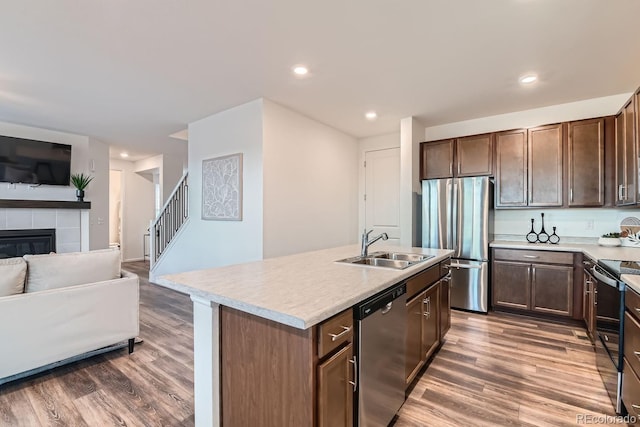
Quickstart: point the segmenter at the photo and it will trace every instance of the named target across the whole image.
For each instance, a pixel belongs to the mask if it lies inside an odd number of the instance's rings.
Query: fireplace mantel
[[[78,201],[66,201],[44,200],[18,200],[0,199],[0,208],[35,208],[58,209],[91,209],[91,202],[87,201],[80,202]]]

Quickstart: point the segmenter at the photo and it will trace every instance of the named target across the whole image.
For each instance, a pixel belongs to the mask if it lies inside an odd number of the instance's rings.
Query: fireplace
[[[23,230],[0,230],[0,258],[20,257],[26,254],[45,254],[56,251],[55,229],[27,229]]]

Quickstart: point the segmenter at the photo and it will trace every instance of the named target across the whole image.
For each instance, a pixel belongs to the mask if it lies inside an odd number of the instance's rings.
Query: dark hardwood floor
[[[576,425],[577,414],[613,415],[613,410],[594,364],[594,354],[588,341],[579,337],[585,333],[581,329],[523,317],[493,313],[487,316],[454,311],[446,342],[416,384],[395,422],[395,427],[418,426],[552,426]],[[123,349],[58,368],[36,376],[0,386],[0,426],[193,426],[193,351],[192,306],[189,297],[148,283],[146,265],[137,262],[123,264],[124,268],[140,275],[140,336],[145,342],[137,345],[131,356]]]
[[[39,375],[0,386],[0,426],[194,426],[193,407],[193,350],[192,305],[188,296],[148,283],[148,264],[141,262],[124,263],[122,268],[140,275],[140,336],[145,342],[136,345],[134,353],[129,355],[126,349],[118,350],[64,366]]]

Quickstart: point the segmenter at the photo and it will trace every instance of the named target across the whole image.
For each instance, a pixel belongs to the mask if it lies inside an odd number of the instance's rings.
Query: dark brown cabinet
[[[563,177],[562,171],[563,159],[563,148],[562,125],[558,124],[538,127],[528,130],[528,194],[529,200],[527,205],[532,207],[553,206],[563,206],[563,193],[562,189]]]
[[[456,161],[455,171],[457,177],[493,175],[493,134],[484,134],[482,135],[470,136],[456,139]]]
[[[342,426],[351,427],[353,424],[353,417],[354,413],[353,400],[353,382],[355,366],[353,356],[353,345],[350,343],[318,366],[318,427],[325,427]]]
[[[421,362],[423,358],[422,353],[422,319],[423,315],[422,306],[422,301],[424,298],[424,292],[417,295],[406,303],[407,314],[407,332],[406,341],[405,364],[405,376],[407,384],[411,382],[417,373],[421,366]]]
[[[573,312],[573,265],[560,266],[536,264],[532,264],[531,269],[531,310],[543,313],[572,317]]]
[[[527,135],[526,130],[517,130],[513,131],[501,132],[496,134],[496,174],[495,203],[496,207],[522,207],[527,206]]]
[[[494,249],[493,253],[492,276],[492,303],[495,308],[502,308],[567,317],[574,317],[574,266],[573,254],[564,252],[522,250]],[[581,319],[582,312],[579,313]]]
[[[458,177],[493,175],[493,134],[483,134],[439,141],[421,143],[421,179],[432,179]]]
[[[440,283],[440,338],[444,337],[450,328],[451,324],[450,296],[450,276],[444,276]]]
[[[567,205],[571,207],[576,206],[603,206],[605,202],[605,136],[604,132],[605,122],[603,118],[594,119],[571,122],[568,125],[567,164],[568,174],[565,187],[568,195]]]
[[[544,207],[563,206],[563,129],[561,124],[538,127],[526,130],[522,129],[518,130],[496,133],[496,207]]]
[[[616,205],[621,206],[632,205],[636,204],[638,195],[637,182],[638,178],[637,143],[635,128],[636,114],[635,97],[628,101],[621,111],[615,118],[616,135],[615,142],[615,171]]]
[[[423,143],[420,145],[421,155],[421,179],[427,179],[448,178],[453,177],[454,167],[454,146],[455,140],[451,139],[447,140]]]
[[[638,355],[640,352],[640,319],[637,314],[640,310],[640,295],[627,286],[625,293],[624,336],[623,350],[624,356],[622,387],[622,400],[630,415],[640,419],[640,359]]]
[[[440,311],[439,290],[440,288],[438,282],[437,284],[433,285],[423,294],[422,305],[423,314],[422,321],[422,353],[427,360],[435,351],[439,343],[439,317]]]
[[[449,330],[451,313],[450,306],[449,281],[450,277],[446,265],[450,264],[450,260],[445,260],[440,265],[436,265],[407,280],[407,297],[406,308],[407,324],[405,362],[406,387],[410,385],[426,362],[435,352],[444,339],[445,334]]]

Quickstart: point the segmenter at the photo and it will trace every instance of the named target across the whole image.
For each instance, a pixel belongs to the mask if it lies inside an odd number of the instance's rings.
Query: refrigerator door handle
[[[452,184],[452,188],[450,205],[451,207],[451,215],[448,221],[448,227],[450,236],[451,236],[448,248],[457,251],[458,249],[458,204],[458,183],[454,180]]]
[[[471,265],[455,263],[451,263],[450,266],[450,268],[454,268],[473,269],[480,269],[483,267],[480,265]]]

